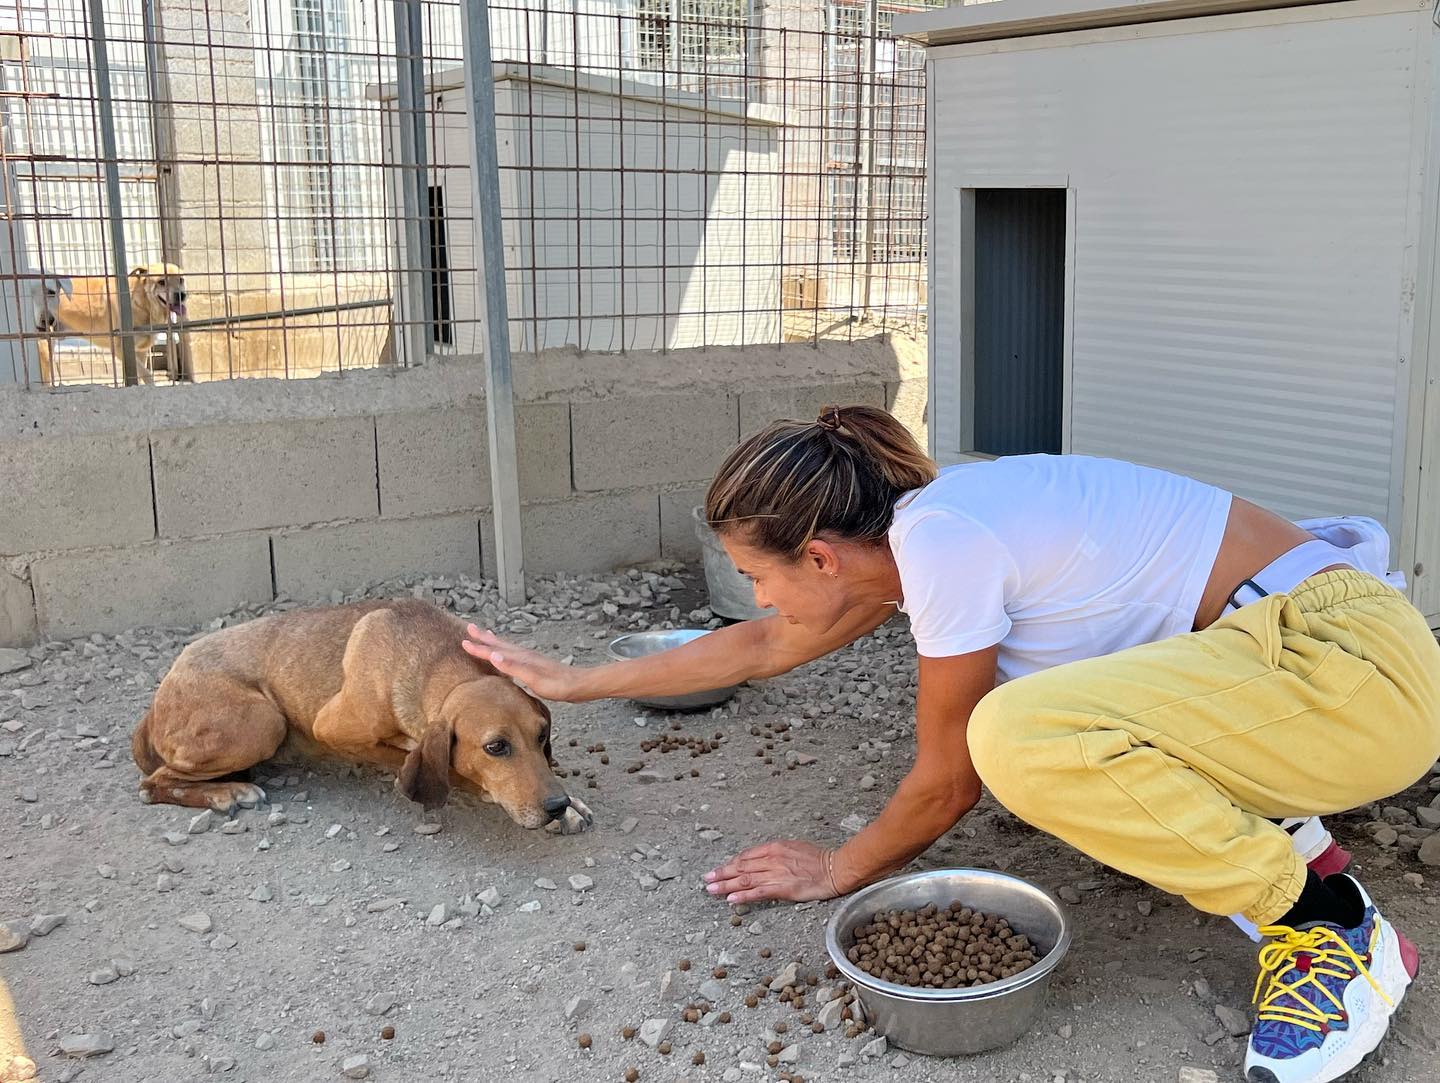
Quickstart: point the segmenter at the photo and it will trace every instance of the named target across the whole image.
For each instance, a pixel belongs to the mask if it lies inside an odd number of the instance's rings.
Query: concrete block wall
[[[0,646],[143,626],[191,624],[279,596],[315,603],[375,581],[415,574],[495,574],[483,366],[460,361],[327,380],[253,381],[160,389],[96,390],[60,395],[0,391],[0,485],[7,514],[0,517]],[[739,440],[779,416],[810,417],[828,401],[899,405],[907,425],[923,429],[923,394],[875,356],[817,367],[813,346],[735,353],[688,380],[623,359],[590,365],[583,387],[573,380],[574,358],[550,372],[538,362],[518,384],[517,427],[526,571],[599,571],[664,557],[693,560],[699,552],[691,517],[717,464]]]

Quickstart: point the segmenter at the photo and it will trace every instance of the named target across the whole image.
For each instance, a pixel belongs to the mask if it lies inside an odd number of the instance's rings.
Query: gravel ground
[[[273,805],[224,818],[141,802],[127,740],[174,655],[205,629],[157,629],[0,653],[0,923],[0,1038],[0,1078],[172,1083],[216,1077],[237,1081],[621,1080],[634,1067],[640,1080],[952,1081],[1203,1083],[1239,1079],[1255,952],[1227,920],[1202,915],[1029,829],[988,798],[916,864],[1007,869],[1061,892],[1078,932],[1037,1029],[1008,1050],[950,1061],[899,1053],[822,1009],[840,985],[824,976],[827,904],[759,906],[739,914],[703,893],[700,874],[734,851],[778,835],[836,843],[878,811],[912,756],[915,654],[898,621],[839,654],[742,692],[718,711],[673,716],[619,701],[555,708],[555,751],[572,787],[597,813],[593,830],[571,838],[516,828],[495,807],[450,805],[432,825],[378,773],[327,762],[270,762],[256,771]],[[428,597],[581,665],[600,661],[609,637],[634,628],[708,622],[690,570],[669,564],[604,578],[542,580],[524,610],[501,611],[486,584],[432,579],[381,585],[368,594]],[[1331,821],[1383,909],[1427,955],[1440,948],[1440,916],[1431,876],[1440,876],[1440,773],[1389,801]],[[1353,1080],[1440,1081],[1435,979],[1423,970],[1381,1050]],[[794,962],[806,1005],[798,1010],[772,993],[749,1009],[745,996]],[[651,745],[666,736],[721,742],[703,755]],[[801,1011],[832,1025],[814,1034]],[[711,1009],[688,1023],[688,1006]]]

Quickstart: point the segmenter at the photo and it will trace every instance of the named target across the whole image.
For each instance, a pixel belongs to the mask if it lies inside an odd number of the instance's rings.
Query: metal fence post
[[[124,380],[126,387],[138,384],[138,371],[133,332],[133,316],[129,289],[122,200],[119,179],[118,158],[107,42],[104,20],[103,0],[88,0],[90,36],[93,50],[98,97],[97,110],[101,138],[107,207],[110,231],[112,264]]]
[[[428,230],[422,229],[422,216],[429,216],[428,199],[422,203],[420,197],[424,182],[420,166],[424,136],[423,127],[416,123],[423,101],[423,75],[420,80],[420,95],[416,88],[420,41],[414,35],[415,27],[410,10],[419,6],[411,0],[393,0],[397,87],[399,183],[403,221],[403,241],[399,292],[397,342],[402,344],[401,357],[406,366],[424,363],[432,333],[425,268],[430,261],[427,246]]]
[[[487,4],[481,0],[461,0],[463,64],[472,139],[470,164],[475,260],[484,295],[480,337],[488,372],[486,399],[497,578],[501,600],[509,606],[523,603],[525,596],[518,471],[495,112],[495,96]]]

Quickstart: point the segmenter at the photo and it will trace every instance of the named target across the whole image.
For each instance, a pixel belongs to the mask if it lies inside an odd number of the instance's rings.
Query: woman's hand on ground
[[[826,865],[826,849],[802,840],[777,840],[743,851],[721,866],[705,874],[706,891],[733,903],[773,900],[804,901],[822,900],[835,897]]]
[[[534,650],[524,648],[501,639],[491,631],[479,629],[475,624],[467,625],[468,638],[462,644],[464,650],[471,655],[490,664],[501,673],[523,683],[536,697],[547,700],[574,701],[579,693],[579,672],[575,669]]]

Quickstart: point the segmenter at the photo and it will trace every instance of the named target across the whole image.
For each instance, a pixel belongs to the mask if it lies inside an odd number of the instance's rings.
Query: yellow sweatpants
[[[1307,871],[1286,833],[1271,820],[1347,810],[1398,792],[1420,778],[1440,755],[1440,648],[1422,616],[1401,593],[1368,574],[1346,569],[1313,575],[1288,595],[1273,595],[1233,612],[1207,629],[1035,673],[1000,686],[982,699],[969,720],[968,743],[979,775],[997,799],[1019,817],[1107,864],[1216,914],[1240,913],[1258,925],[1270,924],[1297,900]]]

